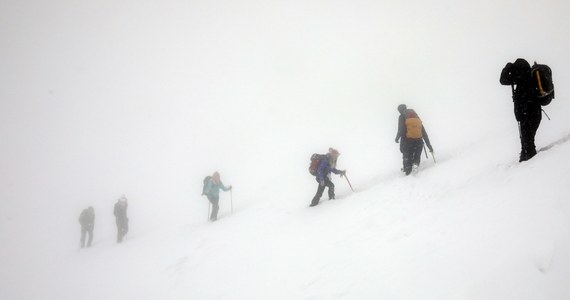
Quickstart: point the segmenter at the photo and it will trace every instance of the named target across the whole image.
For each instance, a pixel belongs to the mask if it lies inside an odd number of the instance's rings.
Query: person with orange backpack
[[[408,176],[412,171],[416,173],[421,160],[421,156],[425,141],[430,152],[433,153],[433,148],[431,144],[425,127],[416,112],[412,109],[408,109],[405,104],[401,104],[397,108],[400,114],[398,121],[398,131],[395,140],[396,143],[400,143],[400,150],[403,155],[403,166],[402,171]]]
[[[336,165],[338,157],[341,154],[335,149],[329,147],[329,152],[325,155],[314,154],[311,158],[311,164],[309,168],[310,173],[315,176],[318,183],[317,191],[309,207],[317,206],[324,191],[325,187],[328,187],[328,192],[329,200],[335,199],[335,186],[330,179],[330,172],[338,174],[342,177],[346,174],[346,170],[340,170],[336,169]]]

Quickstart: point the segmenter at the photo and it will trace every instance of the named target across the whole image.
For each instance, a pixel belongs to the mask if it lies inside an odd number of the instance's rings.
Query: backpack
[[[203,180],[203,188],[202,195],[205,195],[206,193],[206,188],[208,183],[211,179],[211,176],[206,176]]]
[[[84,209],[81,213],[79,219],[80,224],[83,225],[87,225],[88,222],[90,218],[88,209]]]
[[[326,155],[314,153],[311,157],[310,160],[310,162],[309,171],[311,175],[316,176],[318,168],[322,159],[326,157]]]
[[[552,72],[549,66],[541,64],[535,62],[531,70],[531,74],[537,85],[540,95],[538,98],[539,103],[543,106],[547,105],[555,98],[554,87],[552,77]]]
[[[410,139],[420,139],[423,137],[422,130],[422,122],[418,115],[417,114],[413,109],[410,109],[406,111],[406,117],[405,121],[406,127],[406,137]]]

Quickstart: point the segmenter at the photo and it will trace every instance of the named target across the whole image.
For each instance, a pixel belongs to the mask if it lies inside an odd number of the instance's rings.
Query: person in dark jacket
[[[318,205],[324,191],[325,187],[328,187],[328,192],[329,200],[335,199],[335,186],[331,180],[330,177],[331,172],[337,174],[338,174],[342,177],[346,174],[346,170],[340,170],[336,169],[337,160],[340,154],[336,149],[329,148],[329,152],[321,159],[317,170],[316,179],[318,183],[317,191],[310,205],[312,207]]]
[[[395,139],[395,143],[400,143],[400,150],[403,155],[403,166],[402,170],[407,176],[413,171],[415,172],[419,166],[424,145],[424,140],[427,145],[429,151],[433,153],[433,148],[431,144],[425,127],[413,109],[408,109],[405,104],[401,104],[397,108],[400,114],[398,121],[398,128],[397,135]]]
[[[521,150],[519,160],[521,162],[528,160],[536,155],[535,136],[541,121],[542,115],[542,109],[538,99],[540,95],[536,82],[532,78],[530,65],[525,59],[519,58],[513,63],[508,62],[501,72],[500,81],[501,85],[511,85],[513,93],[514,111],[515,117],[519,125],[519,131],[521,143]]]
[[[216,172],[208,179],[204,188],[203,195],[206,195],[209,201],[212,205],[212,211],[209,220],[213,222],[217,220],[217,216],[219,209],[219,193],[220,189],[224,191],[228,191],[232,189],[231,185],[227,187],[222,183],[219,172]]]
[[[128,225],[129,220],[127,216],[127,212],[128,204],[127,198],[123,195],[117,202],[114,206],[114,215],[116,219],[117,233],[117,243],[121,243],[124,237],[127,233],[129,228]]]
[[[81,213],[79,218],[79,222],[81,226],[81,237],[80,242],[81,248],[85,248],[85,242],[86,236],[88,233],[89,237],[87,243],[87,247],[90,247],[92,243],[93,237],[94,223],[95,219],[94,208],[90,206],[88,208],[84,209]]]

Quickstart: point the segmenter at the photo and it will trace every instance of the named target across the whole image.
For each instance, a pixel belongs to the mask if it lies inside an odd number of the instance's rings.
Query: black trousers
[[[209,201],[212,205],[212,211],[210,217],[210,221],[215,221],[217,220],[217,216],[219,209],[219,196],[215,196],[207,195],[207,197]]]
[[[520,128],[521,150],[520,158],[519,162],[525,161],[531,158],[536,155],[535,136],[540,124],[541,120],[540,118],[523,118],[519,123]]]
[[[81,244],[81,248],[84,248],[85,246],[85,242],[86,236],[88,233],[89,237],[87,243],[87,247],[90,247],[92,243],[93,237],[93,228],[89,227],[90,228],[82,226],[81,231],[81,241],[80,239]]]
[[[408,176],[412,170],[413,165],[419,165],[421,161],[421,157],[423,149],[423,139],[407,139],[403,148],[403,163],[404,171]]]
[[[127,234],[128,230],[128,218],[116,218],[117,232],[117,241],[118,243],[122,242],[123,239],[126,234]]]
[[[318,184],[318,188],[316,193],[311,203],[311,206],[314,206],[318,204],[320,199],[321,198],[325,188],[328,187],[328,192],[329,200],[334,199],[335,199],[335,187],[331,180],[327,177],[325,177],[323,186],[320,185],[320,183]],[[317,181],[319,183],[318,178]]]

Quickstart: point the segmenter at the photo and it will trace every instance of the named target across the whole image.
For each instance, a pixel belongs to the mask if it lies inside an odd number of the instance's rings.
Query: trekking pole
[[[550,122],[551,119],[549,117],[549,116],[545,111],[544,109],[541,109],[542,111]]]
[[[432,157],[434,162],[434,164],[436,164],[436,160],[433,152],[431,152]]]
[[[353,192],[354,192],[354,190],[347,176],[346,175],[345,173],[344,176],[350,187]]]
[[[429,159],[426,148],[425,143],[423,146],[426,157],[426,159]]]
[[[230,188],[230,194],[231,210],[232,215],[233,213],[233,186],[231,190]]]

